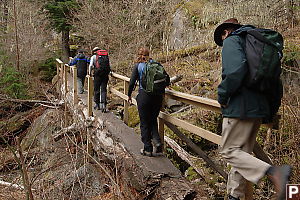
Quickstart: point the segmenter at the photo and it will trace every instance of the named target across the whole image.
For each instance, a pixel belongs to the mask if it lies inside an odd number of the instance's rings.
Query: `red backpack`
[[[96,66],[94,70],[94,76],[106,76],[110,73],[111,69],[110,68],[110,64],[108,54],[109,53],[105,50],[97,50],[96,53]]]

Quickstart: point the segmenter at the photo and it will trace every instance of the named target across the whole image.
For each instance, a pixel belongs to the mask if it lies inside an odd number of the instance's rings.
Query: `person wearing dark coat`
[[[222,51],[222,80],[218,87],[218,102],[220,103],[223,116],[222,133],[222,139],[220,147],[220,153],[227,163],[231,165],[231,169],[228,175],[227,190],[229,200],[237,200],[245,198],[245,189],[246,179],[256,185],[266,174],[274,184],[277,194],[277,199],[285,199],[285,186],[291,173],[291,169],[289,165],[275,166],[269,164],[253,156],[252,154],[257,134],[263,118],[269,118],[271,114],[270,109],[270,104],[265,94],[259,92],[255,90],[246,87],[244,81],[248,71],[247,61],[244,49],[245,45],[245,39],[238,34],[254,27],[250,25],[240,25],[235,17],[225,21],[216,28],[214,34],[214,40],[218,46],[223,46]]]
[[[88,57],[84,54],[84,50],[79,50],[77,55],[69,62],[69,66],[71,66],[76,65],[77,69],[77,78],[78,92],[79,94],[83,94],[84,93],[84,89],[85,77],[86,77],[88,68],[87,68],[90,61]]]
[[[137,62],[133,68],[132,73],[129,84],[128,95],[128,101],[131,105],[132,100],[131,96],[135,86],[136,82],[139,82],[138,94],[136,98],[137,102],[140,121],[141,139],[144,145],[144,149],[141,149],[141,154],[147,156],[152,156],[153,150],[153,146],[152,141],[155,146],[155,153],[162,153],[163,147],[158,131],[158,127],[157,118],[159,114],[162,104],[163,98],[163,94],[150,94],[145,91],[142,86],[141,82],[143,70],[145,70],[146,62],[150,62],[153,60],[149,56],[149,50],[146,48],[140,48],[138,52],[138,58]],[[166,73],[167,78],[166,85],[169,85],[170,79]]]
[[[95,73],[95,69],[97,68],[97,63],[98,61],[97,52],[102,49],[98,48],[100,47],[95,47],[94,49],[93,47],[92,54],[93,54],[90,60],[89,69],[89,74],[92,75],[93,73],[94,83],[94,100],[95,104],[94,109],[97,110],[102,110],[103,113],[108,112],[107,107],[107,87],[109,79],[109,73],[103,74],[100,76]],[[110,68],[110,65],[109,61],[108,59],[108,64]]]

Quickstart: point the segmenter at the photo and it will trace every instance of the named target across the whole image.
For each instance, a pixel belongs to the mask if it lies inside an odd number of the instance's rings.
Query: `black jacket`
[[[76,65],[77,69],[77,77],[84,78],[87,74],[87,67],[90,61],[88,57],[81,53],[79,54],[72,59],[69,64],[70,66],[75,65]]]

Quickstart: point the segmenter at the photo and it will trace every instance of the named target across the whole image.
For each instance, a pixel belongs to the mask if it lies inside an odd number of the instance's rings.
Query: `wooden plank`
[[[116,78],[129,82],[130,80],[131,79],[127,77],[113,72],[111,73],[112,77]]]
[[[63,64],[63,63],[60,59],[56,59],[56,60],[59,64]]]
[[[206,130],[184,121],[171,116],[165,113],[161,112],[160,111],[159,117],[166,121],[167,122],[169,122],[186,130],[199,136],[212,142],[216,144],[221,144],[221,136]]]
[[[116,95],[125,100],[128,100],[128,96],[117,90],[113,88],[110,88],[110,92],[111,92]],[[137,103],[135,99],[133,97],[132,100],[132,104],[136,105],[137,107]]]

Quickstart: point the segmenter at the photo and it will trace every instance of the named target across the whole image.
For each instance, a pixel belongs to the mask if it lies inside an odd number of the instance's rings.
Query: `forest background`
[[[40,86],[51,87],[51,81],[56,72],[54,62],[56,58],[60,58],[67,63],[69,56],[75,56],[78,49],[85,49],[89,55],[95,46],[107,49],[110,54],[112,68],[116,72],[123,75],[129,76],[139,47],[146,46],[151,49],[152,57],[162,62],[171,76],[182,75],[182,81],[172,85],[172,89],[191,94],[216,99],[216,89],[220,79],[220,55],[221,49],[213,43],[213,32],[217,25],[228,18],[235,17],[243,24],[251,24],[258,27],[271,28],[281,32],[285,40],[282,77],[284,84],[284,95],[279,113],[281,116],[278,129],[267,134],[263,127],[257,140],[276,164],[290,163],[295,169],[292,178],[292,183],[300,183],[299,169],[300,165],[299,145],[300,117],[300,76],[300,2],[296,0],[251,0],[247,1],[239,0],[174,0],[170,1],[160,0],[149,0],[145,1],[135,0],[105,0],[101,1],[93,0],[80,1],[74,0],[0,0],[0,7],[0,87],[1,93],[0,100],[6,104],[9,99],[45,99],[47,89],[41,91]],[[200,126],[219,132],[220,117],[203,111],[190,109],[181,116],[184,120],[189,120]],[[19,112],[16,106],[0,106],[1,128],[1,134],[16,136],[6,126],[6,121]],[[184,168],[184,164],[174,162],[180,168]],[[7,114],[7,109],[14,112]],[[198,138],[192,138],[200,143]],[[216,147],[206,146],[207,149]]]

